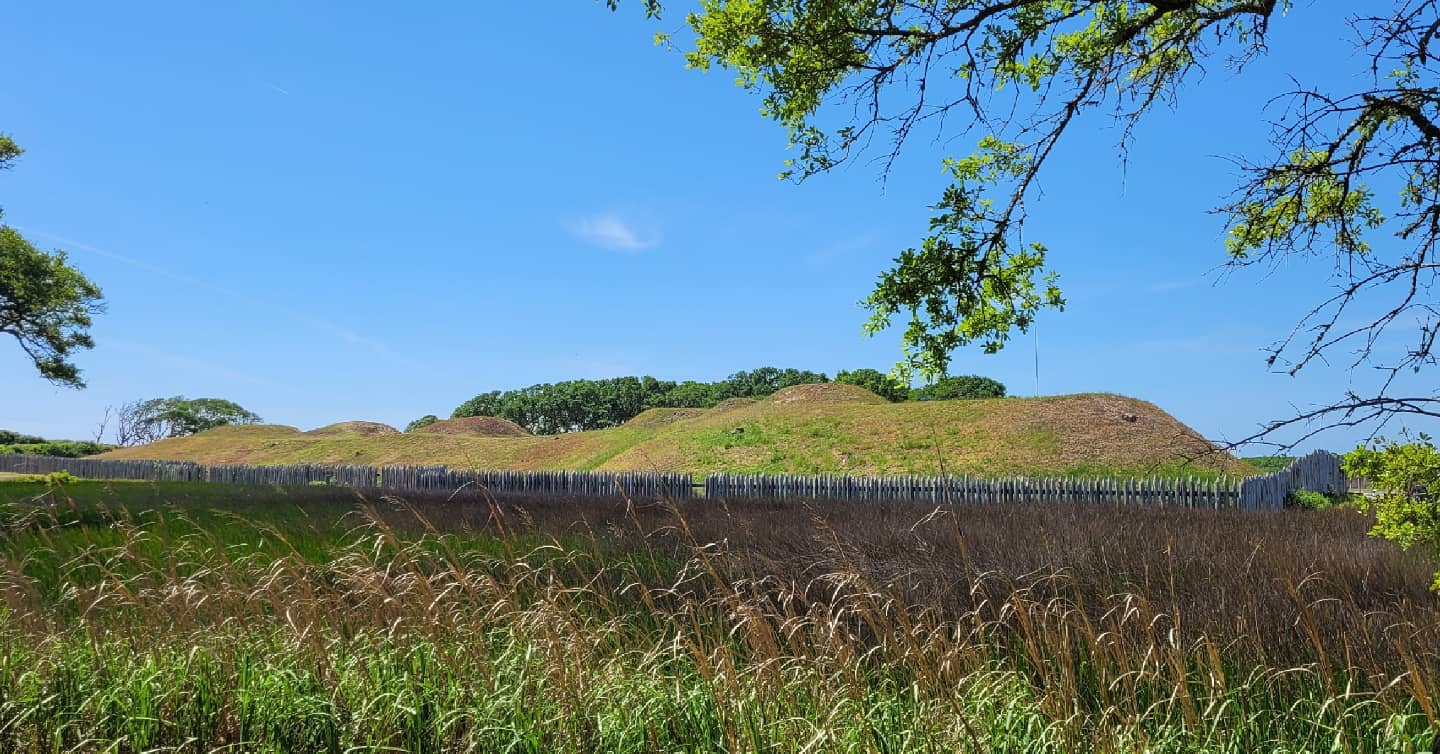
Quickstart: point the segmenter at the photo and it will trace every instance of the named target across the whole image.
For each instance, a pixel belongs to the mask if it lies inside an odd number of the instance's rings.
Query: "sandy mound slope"
[[[249,424],[247,425],[226,425],[199,433],[194,437],[223,437],[303,435],[298,428],[292,426],[275,424]]]
[[[738,397],[722,400],[708,411],[712,414],[717,414],[757,404],[758,400],[753,398]]]
[[[526,429],[509,420],[497,417],[467,417],[456,419],[443,420],[415,430],[415,433],[422,433],[448,435],[461,435],[491,437],[517,437],[531,435]]]
[[[382,423],[365,421],[348,421],[333,424],[305,432],[304,434],[314,436],[333,436],[353,434],[364,436],[375,436],[395,434],[400,433],[396,428]]]
[[[836,383],[820,383],[791,386],[780,390],[763,400],[764,403],[778,404],[801,403],[843,403],[866,404],[884,404],[888,401],[861,387]]]
[[[646,410],[625,422],[622,426],[634,428],[658,428],[680,421],[699,417],[705,414],[708,410],[699,408],[655,408]]]

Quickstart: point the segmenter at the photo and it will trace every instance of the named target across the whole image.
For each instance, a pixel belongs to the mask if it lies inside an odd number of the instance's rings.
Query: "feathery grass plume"
[[[503,498],[467,491],[441,497],[359,499],[307,488],[216,511],[211,491],[129,506],[56,496],[9,507],[0,537],[0,749],[155,751],[560,751],[1095,752],[1422,751],[1430,747],[1440,699],[1440,605],[1427,588],[1433,563],[1366,536],[1367,519],[1353,510],[1260,513],[1068,506],[920,507],[907,504]]]

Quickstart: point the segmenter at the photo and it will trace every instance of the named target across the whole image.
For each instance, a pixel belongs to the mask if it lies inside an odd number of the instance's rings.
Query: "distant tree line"
[[[534,385],[521,389],[482,393],[463,403],[452,414],[452,418],[495,416],[511,420],[537,435],[607,428],[619,425],[647,409],[659,407],[712,407],[727,399],[764,397],[788,386],[828,382],[826,374],[804,370],[763,367],[755,370],[737,372],[719,382],[669,381],[647,376],[589,380],[572,380]]]
[[[38,455],[76,458],[105,452],[116,447],[98,442],[69,440],[53,440],[7,430],[0,430],[0,454],[15,454]]]
[[[167,438],[184,436],[231,424],[253,424],[262,421],[259,416],[231,401],[217,398],[188,399],[183,396],[134,401],[123,405],[117,410],[108,407],[93,440],[56,440],[0,429],[0,454],[20,454],[78,458],[106,452],[120,446],[145,444]],[[115,434],[118,445],[99,442],[113,417],[117,424]]]
[[[830,382],[826,374],[790,368],[763,367],[735,373],[723,380],[712,382],[662,380],[649,376],[544,383],[518,389],[482,393],[464,402],[453,411],[451,417],[493,416],[508,419],[539,435],[614,427],[653,407],[708,408],[733,398],[762,398],[790,386]],[[971,376],[949,377],[915,390],[872,368],[838,372],[836,382],[861,386],[891,401],[1000,397],[1006,395],[1004,385],[990,378]],[[436,421],[432,415],[411,422],[408,432]]]
[[[835,382],[860,386],[891,402],[991,398],[1005,397],[1006,389],[1003,384],[991,378],[972,375],[944,377],[931,384],[918,388],[912,388],[889,375],[874,369],[865,368],[851,371],[840,371],[836,376]]]

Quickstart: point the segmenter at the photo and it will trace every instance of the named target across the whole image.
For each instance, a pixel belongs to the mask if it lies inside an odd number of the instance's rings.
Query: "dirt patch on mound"
[[[655,408],[646,410],[625,422],[622,426],[634,428],[659,428],[679,421],[696,418],[705,414],[707,409],[695,408]]]
[[[247,425],[227,425],[208,430],[197,434],[197,437],[211,437],[249,435],[264,435],[268,436],[294,434],[302,434],[298,428],[286,425],[268,424],[251,424]]]
[[[382,423],[365,421],[349,421],[332,424],[303,433],[312,436],[332,436],[352,434],[364,436],[378,436],[396,434],[400,433],[396,428]]]
[[[708,411],[712,414],[721,413],[753,405],[759,402],[758,399],[742,397],[724,399]]]
[[[416,433],[424,433],[446,435],[461,435],[491,437],[518,437],[531,435],[526,429],[509,420],[497,417],[468,417],[438,421],[414,431]]]
[[[1106,467],[1128,469],[1137,474],[1157,473],[1162,466],[1176,469],[1194,465],[1195,469],[1235,474],[1250,473],[1252,469],[1152,403],[1114,394],[1084,394],[1035,399],[998,399],[995,404],[1006,409],[994,412],[980,424],[995,433],[1007,426],[1012,431],[1027,431],[1054,438],[1050,464],[1079,469]]]
[[[778,391],[764,400],[765,403],[779,404],[802,403],[841,403],[864,404],[884,404],[888,401],[861,387],[836,383],[819,383],[792,386]]]

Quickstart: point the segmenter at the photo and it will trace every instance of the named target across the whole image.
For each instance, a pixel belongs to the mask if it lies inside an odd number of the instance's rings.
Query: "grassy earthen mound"
[[[836,383],[818,383],[792,386],[780,390],[761,401],[770,404],[819,403],[886,404],[886,400],[859,386]]]
[[[235,438],[246,437],[269,437],[306,434],[294,426],[275,424],[238,424],[218,427],[198,433],[192,437],[212,438],[217,437]]]
[[[647,409],[624,423],[622,426],[633,428],[645,428],[650,429],[662,427],[681,421],[700,417],[706,413],[707,409],[697,408],[662,408]]]
[[[1118,466],[1134,468],[1136,473],[1145,474],[1147,465],[1179,467],[1189,464],[1197,468],[1239,475],[1255,472],[1253,468],[1229,454],[1171,415],[1150,402],[1113,394],[1085,394],[1045,398],[1003,399],[1012,410],[1010,414],[994,412],[984,426],[991,432],[1011,431],[1030,432],[1055,438],[1054,448],[1047,455],[1073,472],[1100,471]]]
[[[416,433],[489,437],[523,437],[531,434],[523,427],[505,418],[477,416],[437,421],[427,426],[415,430]]]
[[[369,437],[385,435],[398,434],[399,430],[387,424],[365,421],[346,421],[329,425],[305,432],[306,435],[319,436],[357,435]]]
[[[722,400],[709,410],[709,413],[714,414],[722,413],[750,406],[757,403],[759,399],[744,397],[736,397]]]
[[[1151,403],[1117,395],[1095,394],[1044,397],[890,403],[857,386],[822,384],[790,387],[763,401],[732,401],[705,412],[688,408],[647,411],[619,429],[538,437],[504,418],[478,417],[441,421],[414,432],[366,436],[355,432],[319,435],[271,425],[234,427],[112,451],[103,457],[227,463],[300,463],[441,464],[462,468],[533,470],[676,470],[702,474],[716,471],[769,473],[882,475],[923,474],[1118,476],[1246,474],[1257,471],[1214,447],[1195,431]]]

